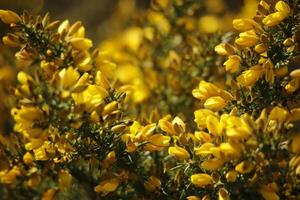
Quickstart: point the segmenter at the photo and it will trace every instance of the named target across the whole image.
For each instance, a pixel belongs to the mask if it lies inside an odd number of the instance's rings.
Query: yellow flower
[[[269,83],[273,84],[275,79],[274,70],[273,71],[274,67],[274,66],[271,60],[269,59],[265,61],[263,65],[263,67],[265,74],[265,80]]]
[[[271,187],[273,186],[269,184],[267,185],[262,185],[260,189],[259,190],[260,193],[265,200],[280,200],[280,198],[276,193],[276,191],[279,189],[275,186],[276,187]]]
[[[46,152],[44,147],[43,146],[36,149],[33,150],[34,154],[35,160],[47,160],[49,159]]]
[[[249,173],[254,169],[254,165],[251,163],[247,161],[244,161],[242,162],[237,165],[236,164],[235,170],[240,173],[244,174],[245,173]]]
[[[139,130],[135,137],[136,140],[142,140],[148,138],[154,133],[156,128],[156,124],[154,123],[150,124],[149,124]]]
[[[237,140],[241,139],[245,139],[249,137],[252,133],[252,130],[244,119],[234,116],[228,116],[226,119],[224,126],[226,127],[224,127],[226,130],[226,134],[229,138],[233,139],[237,139]]]
[[[220,124],[219,120],[216,116],[212,115],[210,115],[206,117],[206,126],[209,132],[210,133],[215,136],[221,136],[222,134],[222,128]]]
[[[227,43],[224,43],[217,45],[214,50],[220,55],[227,56],[231,55],[235,53],[235,48],[231,45]]]
[[[221,143],[220,146],[220,150],[225,157],[225,158],[229,158],[227,159],[234,157],[232,158],[236,158],[240,157],[241,152],[241,148],[239,144],[231,142],[224,142],[226,143]]]
[[[207,33],[214,33],[220,29],[221,25],[220,21],[219,20],[216,16],[212,15],[205,15],[200,18],[198,23],[200,31]],[[209,23],[209,27],[208,25]]]
[[[293,70],[290,74],[291,77],[294,78],[300,78],[300,69],[295,69],[297,70]]]
[[[290,147],[289,147],[291,152],[296,154],[299,153],[300,153],[300,133],[297,134],[291,138]]]
[[[184,160],[188,159],[190,156],[190,155],[187,150],[181,147],[175,146],[173,147],[169,147],[168,152],[170,155],[174,155],[177,159]]]
[[[280,123],[286,122],[284,121],[286,120],[288,116],[288,112],[284,109],[277,106],[273,108],[269,116],[270,121],[271,120],[275,120]]]
[[[262,21],[265,25],[270,27],[278,25],[285,17],[286,16],[282,13],[280,12],[276,12],[271,14],[270,14],[263,19]]]
[[[224,162],[219,159],[215,158],[212,159],[204,161],[201,163],[201,167],[205,169],[205,170],[209,170],[211,171],[219,169],[221,166],[222,168],[223,163]]]
[[[203,173],[198,173],[200,174],[195,174],[191,176],[191,180],[192,184],[196,185],[198,187],[203,187],[207,185],[209,185],[213,183],[213,180],[211,176],[207,174]]]
[[[226,175],[226,180],[229,182],[235,182],[238,174],[235,170],[231,170],[227,172]]]
[[[40,185],[41,181],[41,176],[37,174],[35,174],[31,175],[31,176],[27,182],[27,185],[32,188],[34,188]]]
[[[104,107],[102,113],[103,116],[107,115],[114,111],[118,109],[118,107],[119,103],[117,101],[113,101],[111,102]]]
[[[47,190],[43,193],[41,200],[53,200],[55,196],[56,190],[51,188]]]
[[[33,161],[34,158],[33,157],[31,154],[32,153],[26,152],[23,157],[23,160],[26,165],[30,165]]]
[[[229,194],[227,190],[223,188],[221,188],[220,190],[219,188],[218,195],[218,200],[230,200]]]
[[[171,28],[170,24],[167,18],[162,14],[158,12],[157,12],[152,11],[148,13],[148,19],[150,23],[151,24],[157,28],[162,34],[168,34]]]
[[[161,185],[161,181],[158,178],[154,176],[150,176],[146,182],[145,180],[144,187],[149,191],[151,192],[155,191],[158,187],[159,189]]]
[[[258,27],[260,26],[252,19],[242,18],[240,19],[234,19],[233,22],[233,27],[237,30],[242,32],[257,28]]]
[[[213,143],[207,142],[205,143],[204,143],[199,147],[195,147],[194,150],[196,154],[197,155],[204,156],[209,155],[213,153],[213,152],[210,150],[216,146]]]
[[[293,122],[294,121],[296,121],[300,120],[300,108],[294,108],[296,109],[292,109],[291,112],[290,120]]]
[[[199,84],[198,89],[194,89],[192,92],[193,96],[198,99],[202,100],[206,100],[208,98],[213,96],[217,96],[218,94],[218,87],[211,83],[207,82],[203,80],[201,80]]]
[[[87,111],[92,112],[96,107],[100,105],[102,101],[108,94],[108,93],[105,88],[102,87],[97,85],[89,85],[83,92],[79,93],[72,93],[72,96],[76,104],[78,105],[82,104],[86,106]]]
[[[215,115],[211,110],[205,109],[198,109],[200,110],[197,110],[194,112],[195,120],[194,120],[197,124],[199,129],[200,128],[206,128],[206,120],[207,116],[211,115]]]
[[[30,138],[30,141],[25,144],[25,149],[29,151],[34,149],[38,148],[43,145],[44,141],[45,140],[39,139]]]
[[[271,26],[275,26],[277,25],[284,19],[288,16],[290,12],[290,8],[288,4],[283,1],[278,1],[275,6],[275,8],[277,12],[272,13],[266,16],[262,21],[264,24],[271,27]]]
[[[282,1],[278,1],[275,6],[275,9],[279,12],[283,13],[287,16],[288,16],[290,12],[290,8],[288,4],[286,2]]]
[[[134,52],[138,52],[137,51],[143,40],[143,30],[141,28],[137,27],[130,27],[130,28],[126,30],[123,34],[122,38],[123,42],[126,46],[127,47]]]
[[[69,32],[67,31],[70,29],[70,25],[69,20],[64,20],[59,26],[57,32],[61,35],[63,33]]]
[[[233,55],[229,56],[227,61],[224,63],[225,69],[225,70],[230,72],[233,73],[238,71],[239,69],[240,64],[241,60],[240,56],[236,55]]]
[[[170,134],[171,135],[176,135],[176,132],[172,123],[167,120],[169,120],[171,116],[169,115],[165,116],[164,118],[160,119],[158,124],[159,124],[160,129],[161,129],[166,132]]]
[[[6,170],[0,171],[0,183],[5,184],[11,184],[15,182],[18,175],[19,177],[21,174],[20,168],[18,166],[14,166],[13,168],[8,171],[9,170]]]
[[[21,19],[17,13],[16,15],[16,13],[9,10],[4,10],[0,9],[0,17],[3,22],[7,24],[11,24],[18,23],[20,20],[21,22]]]
[[[64,89],[70,88],[70,87],[74,86],[74,85],[77,81],[79,79],[80,75],[78,71],[72,67],[68,67],[67,69],[63,69],[59,72],[59,76],[61,80],[60,83],[61,83],[61,87]]]
[[[259,39],[254,30],[248,30],[250,31],[246,31],[239,34],[239,38],[235,40],[235,43],[240,46],[244,48],[253,46],[257,43],[258,39]]]
[[[286,93],[292,93],[296,91],[299,87],[300,83],[299,84],[300,80],[297,78],[292,78],[292,80],[288,82],[289,83],[285,86],[285,90],[288,92]]]
[[[218,111],[222,109],[226,106],[227,103],[226,102],[223,98],[219,96],[214,96],[216,97],[211,97],[206,100],[204,104],[204,106],[207,110],[208,109],[215,111]]]
[[[199,197],[195,196],[189,196],[188,195],[187,200],[201,200]]]
[[[156,134],[151,136],[150,136],[148,140],[150,143],[156,146],[161,147],[165,147],[169,146],[169,143],[171,139],[169,136],[165,136],[161,134]]]
[[[195,138],[203,143],[210,142],[212,138],[211,138],[210,134],[207,133],[203,131],[196,131],[194,135],[195,135]]]
[[[104,196],[111,192],[115,191],[117,188],[119,184],[119,180],[116,178],[110,178],[112,179],[108,179],[101,182],[96,186],[94,187],[94,191],[98,193],[102,193],[102,196]]]
[[[255,51],[260,54],[261,54],[267,51],[267,46],[264,44],[262,43],[255,46]]]
[[[21,45],[20,42],[13,38],[11,37],[13,36],[8,35],[10,36],[4,36],[2,39],[3,43],[7,46],[12,47],[19,47]]]
[[[70,41],[71,45],[76,49],[84,51],[87,50],[93,46],[92,41],[90,39],[84,38],[71,38]]]
[[[245,86],[253,86],[255,82],[259,79],[262,73],[262,67],[259,65],[254,65],[256,66],[252,66],[249,70],[244,71],[241,75],[237,77],[237,82],[242,85]]]

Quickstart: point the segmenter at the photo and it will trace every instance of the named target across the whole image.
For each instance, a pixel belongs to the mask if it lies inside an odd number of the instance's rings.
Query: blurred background
[[[47,12],[51,13],[52,19],[68,19],[72,22],[79,20],[83,22],[87,30],[87,36],[93,39],[95,43],[99,42],[105,38],[116,29],[121,29],[126,26],[126,20],[130,18],[128,15],[137,16],[139,11],[147,9],[151,5],[151,0],[79,0],[0,0],[0,9],[10,9],[16,12],[20,13],[25,9],[34,14],[44,14]],[[256,6],[255,0],[198,0],[199,3],[220,4],[220,2],[225,5],[225,11],[236,13],[245,8],[245,5],[249,11],[252,6]],[[110,19],[119,14],[119,19],[123,19],[123,22],[117,24]],[[5,27],[1,22],[0,27],[0,36],[2,37],[5,31]],[[126,14],[126,18],[120,18],[120,12],[124,17]],[[212,9],[214,9],[213,5]]]

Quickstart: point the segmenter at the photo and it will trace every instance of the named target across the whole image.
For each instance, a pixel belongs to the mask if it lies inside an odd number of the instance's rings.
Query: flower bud
[[[211,176],[207,174],[203,173],[198,173],[200,174],[195,174],[191,176],[191,180],[192,184],[193,184],[199,187],[203,187],[207,185],[209,185],[213,183],[213,180]]]
[[[225,69],[225,70],[230,72],[233,73],[238,71],[239,69],[240,64],[241,60],[240,56],[236,55],[233,55],[229,56],[227,61],[224,63]]]
[[[181,147],[175,146],[173,147],[169,147],[168,152],[170,155],[174,155],[177,159],[181,160],[185,160],[189,158],[190,156],[187,150]]]
[[[9,10],[4,10],[0,9],[0,17],[3,22],[7,24],[14,24],[19,22],[20,20],[21,22],[21,19],[17,13],[16,15],[16,13]]]

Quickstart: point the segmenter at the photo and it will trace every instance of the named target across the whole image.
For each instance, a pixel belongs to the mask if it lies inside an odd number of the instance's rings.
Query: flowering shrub
[[[271,200],[300,198],[300,81],[299,56],[300,4],[297,0],[259,1],[255,15],[251,18],[237,18],[233,20],[233,33],[223,27],[221,16],[226,18],[226,13],[220,6],[214,15],[210,13],[213,4],[194,1],[181,1],[155,0],[150,7],[122,32],[108,38],[92,51],[93,41],[85,37],[85,28],[80,21],[73,23],[67,21],[52,21],[48,14],[41,16],[32,16],[26,11],[21,15],[9,10],[0,10],[0,18],[9,28],[9,33],[3,37],[3,44],[16,49],[13,63],[8,62],[11,58],[1,48],[0,89],[1,102],[0,139],[0,195],[5,199],[176,199],[198,200],[259,199]]]

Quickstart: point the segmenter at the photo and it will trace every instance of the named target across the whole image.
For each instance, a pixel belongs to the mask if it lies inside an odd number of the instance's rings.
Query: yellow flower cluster
[[[81,22],[51,21],[49,15],[33,16],[26,12],[21,15],[9,10],[0,10],[0,20],[10,26],[10,32],[2,38],[4,44],[15,49],[16,73],[7,66],[0,67],[0,104],[0,113],[9,116],[0,121],[0,195],[7,199],[41,199],[45,200],[64,199],[153,199],[208,200],[251,199],[277,200],[282,199],[300,199],[300,163],[300,81],[299,58],[300,3],[296,0],[261,0],[258,4],[254,18],[233,19],[233,27],[239,33],[227,33],[226,20],[229,16],[224,9],[225,3],[220,0],[205,1],[153,0],[149,9],[141,12],[136,21],[112,37],[101,42],[98,48],[92,51],[93,42],[85,36],[85,28]],[[128,13],[130,5],[121,4]],[[4,84],[12,86],[9,94]],[[8,130],[9,122],[13,127]]]

